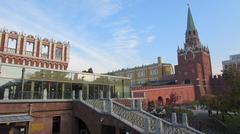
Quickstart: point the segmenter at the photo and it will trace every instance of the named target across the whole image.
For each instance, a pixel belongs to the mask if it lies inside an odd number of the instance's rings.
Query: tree
[[[168,105],[173,106],[171,107],[175,106],[175,105],[178,100],[178,95],[177,97],[176,93],[171,93],[168,101]]]
[[[213,95],[207,94],[203,96],[199,99],[199,103],[202,105],[208,106],[207,107],[209,115],[210,117],[212,113],[212,110],[217,110],[218,112],[218,99],[216,95]]]
[[[152,112],[155,108],[155,106],[154,101],[148,101],[147,107],[147,111],[150,112]]]
[[[87,72],[89,73],[93,73],[93,69],[91,68],[89,68]]]
[[[81,72],[88,73],[93,73],[93,69],[91,68],[90,67],[87,71],[85,70],[84,70]]]
[[[223,93],[222,98],[228,99],[226,101],[230,104],[229,109],[230,110],[233,112],[237,112],[239,115],[240,109],[240,73],[235,67],[231,67],[231,65],[228,69],[223,72],[223,78],[226,85],[227,90]]]

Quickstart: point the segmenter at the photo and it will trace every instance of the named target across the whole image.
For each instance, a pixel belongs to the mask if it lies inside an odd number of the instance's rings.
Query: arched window
[[[31,42],[26,42],[25,47],[25,51],[26,49],[25,54],[31,56],[33,55],[34,44]]]
[[[194,29],[193,34],[194,36],[196,33]]]
[[[161,106],[163,105],[163,98],[160,96],[159,95],[157,102],[158,100],[158,105]]]
[[[48,51],[49,47],[48,45],[42,45],[41,50],[41,57],[46,58],[48,58],[48,53],[49,49]]]
[[[8,38],[7,48],[7,52],[12,53],[16,53],[17,40],[12,38]]]
[[[55,59],[58,60],[62,60],[62,48],[56,48]]]

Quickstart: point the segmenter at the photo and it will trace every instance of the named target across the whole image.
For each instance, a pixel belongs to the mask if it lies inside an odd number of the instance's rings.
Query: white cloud
[[[146,40],[146,42],[150,44],[151,43],[154,41],[155,41],[155,36],[153,35],[149,36],[148,36]]]
[[[132,49],[136,48],[137,44],[138,46],[139,40],[137,33],[133,28],[129,27],[124,27],[126,28],[121,28],[116,30],[113,34],[113,37],[115,45],[118,49]]]
[[[142,62],[141,58],[140,58],[136,49],[139,43],[139,37],[136,30],[131,27],[123,27],[117,28],[113,31],[114,33],[112,38],[107,39],[103,41],[94,40],[90,38],[82,38],[81,33],[86,34],[84,33],[92,34],[87,30],[82,30],[77,33],[74,31],[74,27],[66,27],[62,22],[57,20],[48,12],[39,8],[34,2],[24,1],[15,1],[14,5],[10,3],[5,3],[4,5],[0,5],[0,25],[5,27],[11,30],[15,30],[19,32],[25,32],[26,34],[39,35],[43,37],[52,38],[63,41],[70,41],[71,49],[69,69],[78,71],[85,70],[91,66],[95,72],[106,72],[118,69],[130,65],[137,64]],[[96,14],[95,18],[99,20],[103,19],[116,13],[121,9],[121,1],[114,2],[107,0],[102,0],[95,3],[91,0],[90,2],[91,8],[89,9],[93,9]],[[105,45],[108,49],[101,47]],[[86,19],[87,23],[90,22]],[[124,23],[128,23],[126,20]]]
[[[90,21],[94,22],[98,22],[102,20],[103,19],[107,18],[107,17],[112,15],[116,13],[120,10],[121,10],[122,6],[122,1],[120,0],[89,0],[85,1],[85,4],[89,6],[90,10],[92,10],[94,14],[92,20]]]

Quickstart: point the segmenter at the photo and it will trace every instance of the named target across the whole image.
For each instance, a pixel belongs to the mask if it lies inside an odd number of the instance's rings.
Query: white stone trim
[[[7,64],[9,60],[7,56],[5,61]]]
[[[21,36],[22,35],[18,35],[16,47],[16,54],[19,54],[20,53],[19,49],[20,50]]]
[[[26,36],[24,36],[23,46],[23,50],[21,51],[23,51],[23,55],[27,54],[26,53],[26,39],[27,41]]]
[[[3,34],[0,30],[0,47],[2,43],[2,34]]]
[[[64,54],[65,49],[65,45],[63,45],[62,48],[62,56],[61,61],[64,61],[65,55],[64,56],[65,52]]]
[[[42,46],[42,40],[40,40],[39,47],[39,58],[41,58],[41,54]]]
[[[33,56],[36,57],[37,51],[37,44],[38,40],[36,38],[34,44]]]
[[[54,43],[50,42],[49,45],[48,52],[49,50],[48,55],[48,59],[51,59],[52,49],[52,44]]]
[[[70,61],[69,60],[69,58],[70,48],[68,44],[66,47],[67,48],[66,55],[66,62]]]
[[[55,60],[55,54],[56,48],[56,44],[54,42],[53,46],[54,44],[53,51],[53,60]]]

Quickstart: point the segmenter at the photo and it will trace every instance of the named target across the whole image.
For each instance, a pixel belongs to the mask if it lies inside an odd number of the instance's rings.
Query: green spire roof
[[[187,31],[191,31],[196,30],[192,16],[191,12],[190,7],[188,7],[188,11],[187,24]]]

